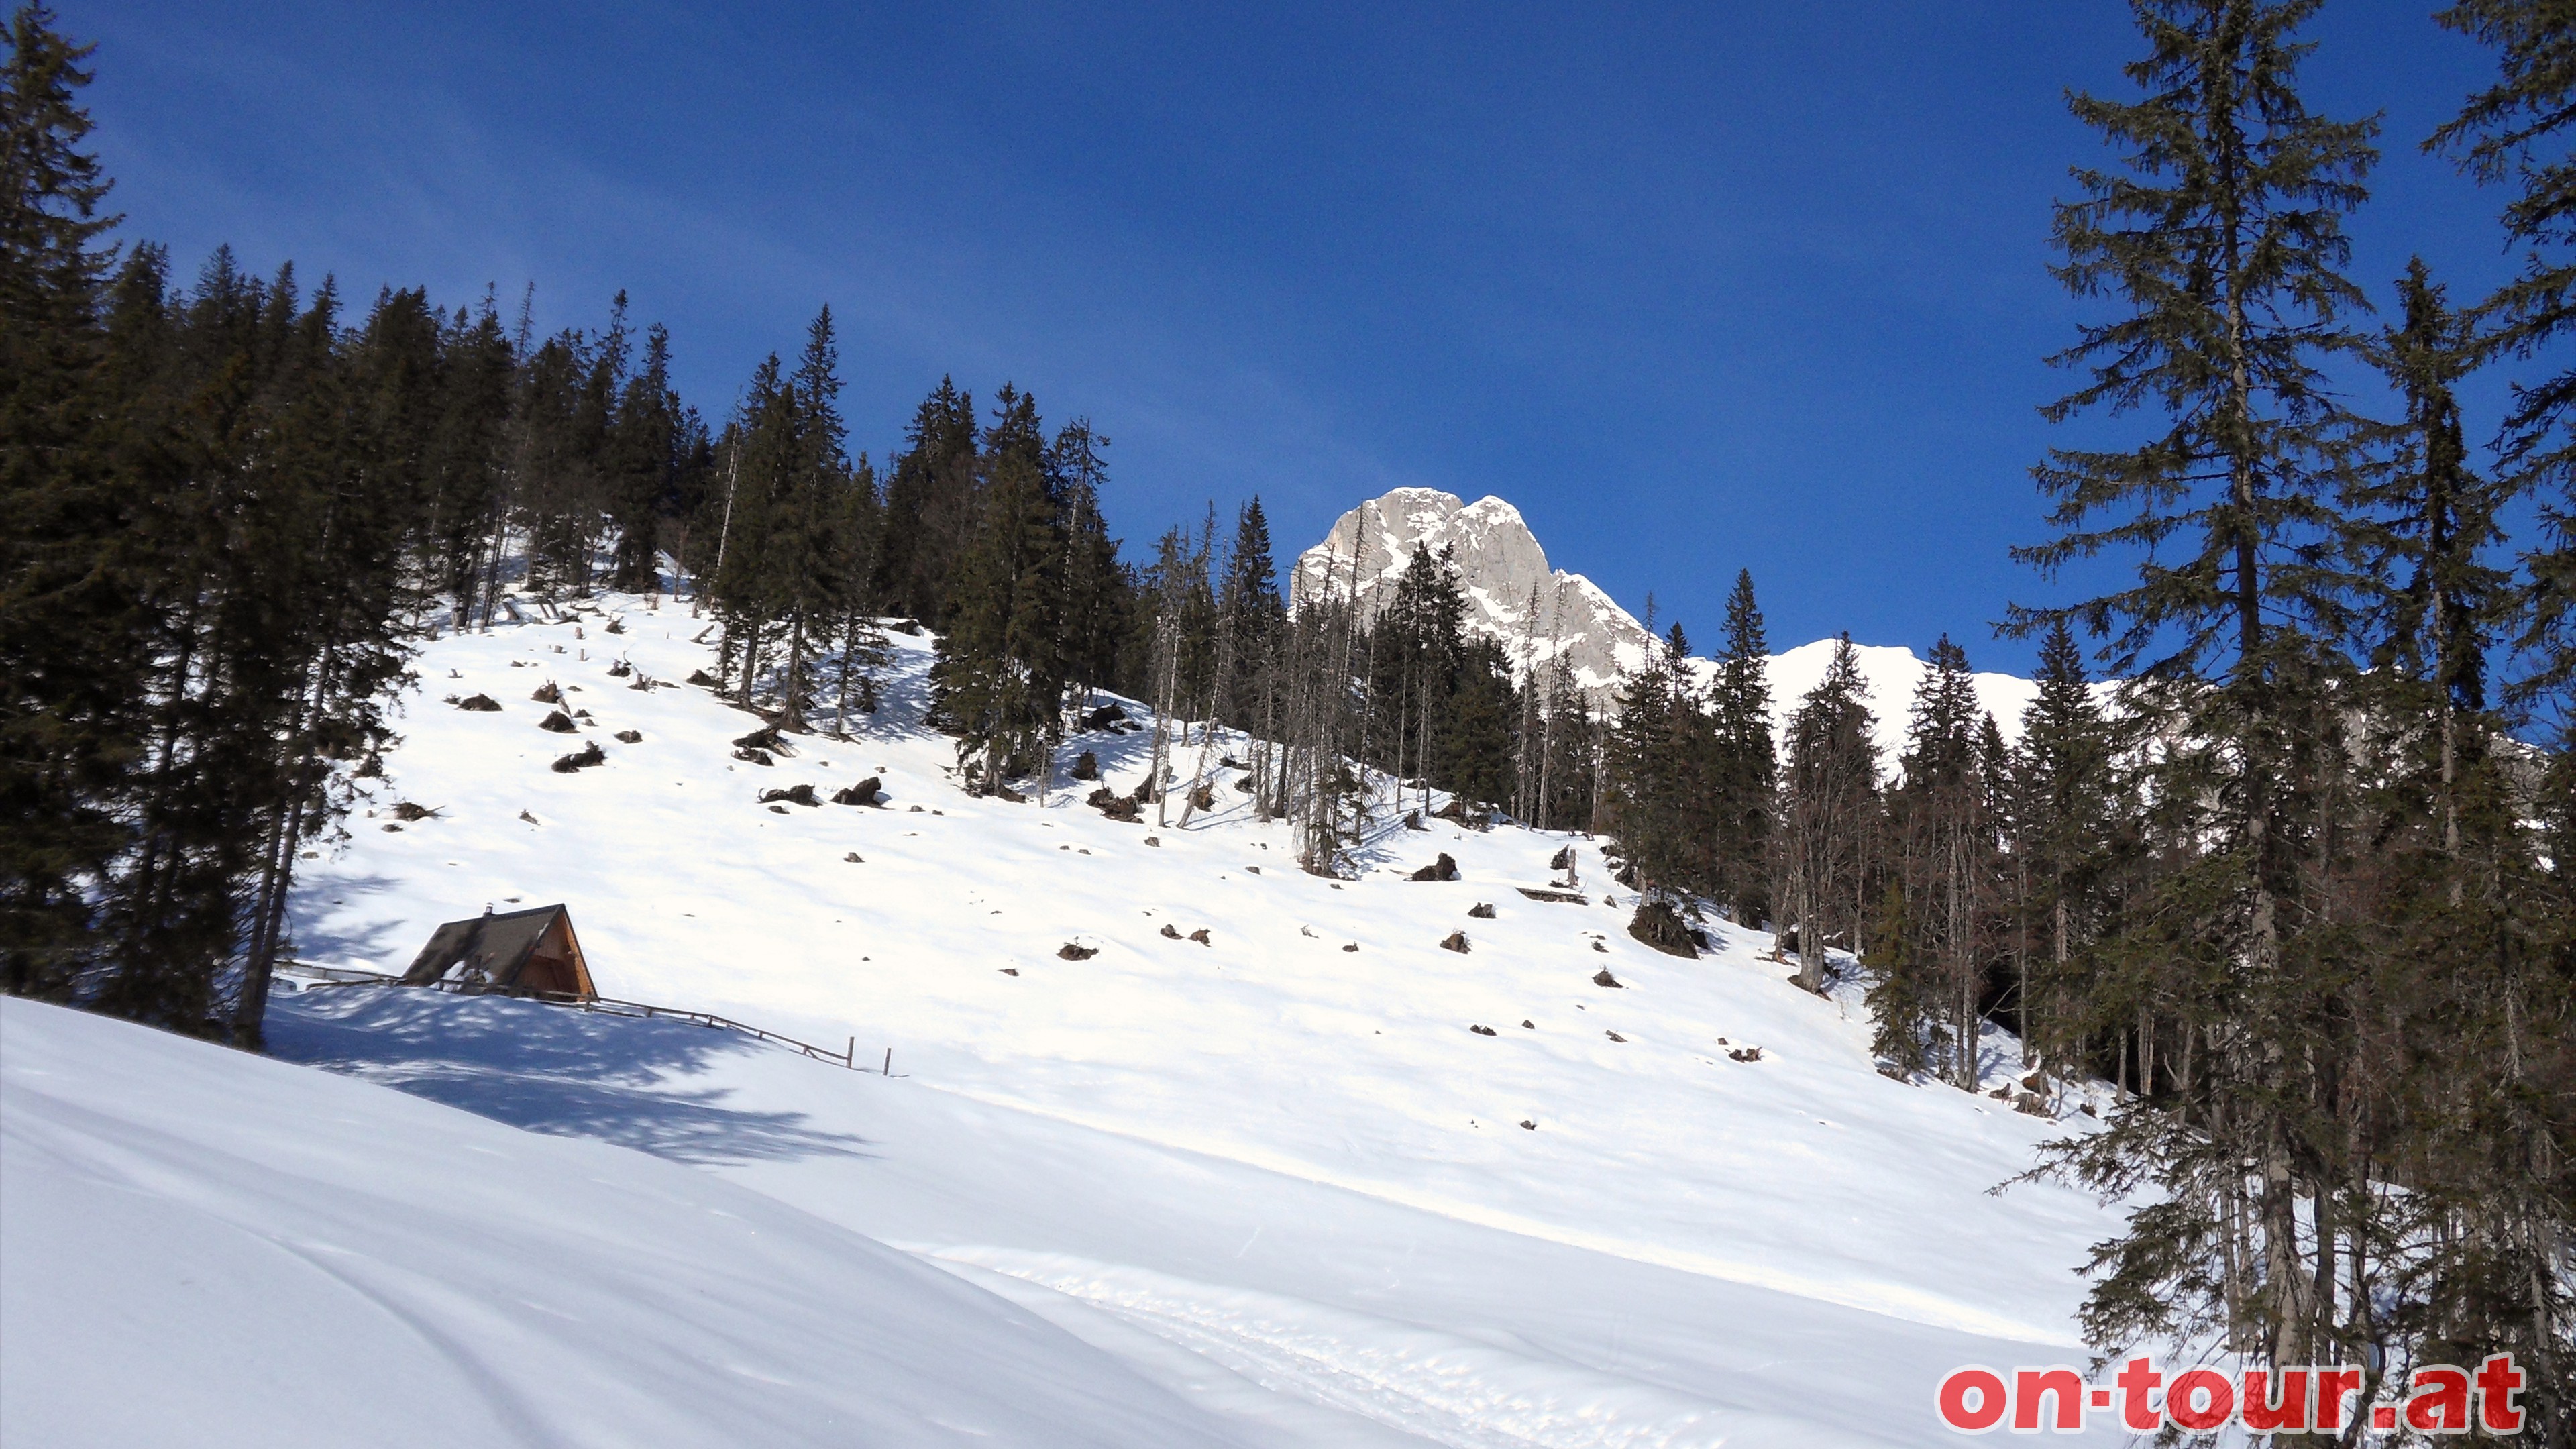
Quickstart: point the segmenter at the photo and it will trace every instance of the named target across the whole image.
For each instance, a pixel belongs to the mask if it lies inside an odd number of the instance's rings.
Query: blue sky
[[[262,271],[287,259],[356,293],[423,283],[448,303],[535,285],[541,326],[594,325],[622,287],[637,319],[670,325],[684,394],[717,416],[765,352],[791,351],[823,302],[840,320],[852,446],[882,455],[943,372],[984,397],[1006,379],[1034,392],[1051,423],[1083,413],[1113,439],[1111,520],[1137,550],[1165,526],[1259,493],[1290,555],[1354,502],[1402,483],[1512,500],[1553,558],[1710,642],[1736,568],[1752,568],[1778,648],[1847,628],[1864,642],[1925,645],[1946,629],[1985,667],[2025,668],[2029,647],[1990,636],[2005,602],[2063,598],[2004,556],[2040,533],[2028,467],[2053,440],[2034,410],[2066,383],[2043,363],[2083,314],[2045,275],[2050,203],[2100,147],[2065,115],[2066,88],[2114,89],[2138,42],[2108,0],[1818,0],[1803,5],[1134,7],[198,4],[62,1],[64,27],[102,43],[91,101],[129,234],[170,243],[183,269],[224,241]],[[2509,270],[2493,217],[2500,203],[2415,147],[2493,72],[2490,56],[2430,23],[2430,1],[2336,0],[2315,28],[2308,98],[2327,114],[2388,113],[2378,200],[2357,220],[2355,276],[2380,293],[2419,250],[2469,299]],[[2491,431],[2500,379],[2473,396],[2472,430]]]

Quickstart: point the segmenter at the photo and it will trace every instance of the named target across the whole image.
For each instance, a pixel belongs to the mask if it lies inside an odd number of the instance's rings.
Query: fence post
[[[881,1074],[890,1077],[891,1055],[891,1048],[887,1047],[885,1055],[884,1064]]]

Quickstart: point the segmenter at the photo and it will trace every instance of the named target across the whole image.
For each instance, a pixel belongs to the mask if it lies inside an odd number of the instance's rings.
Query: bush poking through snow
[[[1441,948],[1461,954],[1469,953],[1470,945],[1467,935],[1462,929],[1454,932],[1440,942]]]
[[[691,671],[687,679],[687,684],[718,690],[724,687],[723,682],[702,669]]]
[[[1096,781],[1100,778],[1098,760],[1095,752],[1086,750],[1079,753],[1070,770],[1070,778],[1077,781]]]
[[[479,693],[454,702],[457,708],[471,712],[500,712],[503,706],[486,694]]]
[[[1080,727],[1084,730],[1100,730],[1123,722],[1128,718],[1122,708],[1114,703],[1107,703],[1082,716]]]
[[[1167,923],[1161,927],[1159,934],[1164,938],[1176,940],[1182,939],[1181,934],[1173,924]]]
[[[1492,1028],[1479,1024],[1471,1024],[1469,1029],[1472,1033],[1490,1037],[1496,1036],[1497,1032]]]
[[[580,770],[604,764],[608,758],[595,740],[585,746],[582,751],[559,758],[550,766],[555,773],[571,774]]]
[[[1629,1040],[1614,1030],[1605,1031],[1605,1036],[1614,1043],[1625,1043]]]
[[[735,739],[732,743],[739,749],[747,749],[792,756],[797,752],[783,739],[780,726],[772,724]]]
[[[1595,974],[1592,979],[1593,983],[1597,986],[1614,989],[1624,989],[1623,984],[1618,981],[1606,967]],[[1595,942],[1596,947],[1600,946],[1600,942]]]
[[[390,806],[390,811],[399,821],[412,822],[436,817],[441,813],[437,808],[424,807],[410,801],[400,801]]]
[[[1067,942],[1062,945],[1056,954],[1061,959],[1072,961],[1081,961],[1090,959],[1099,954],[1099,948],[1083,945],[1073,942]]]
[[[1204,927],[1191,932],[1186,939],[1205,946],[1212,945],[1210,929]]]
[[[634,673],[634,667],[630,661],[621,659],[611,664],[607,672],[611,678],[628,678]]]
[[[865,863],[862,857],[857,852],[853,851],[846,854],[843,858],[845,863]]]
[[[576,733],[578,728],[571,718],[559,708],[550,712],[539,724],[539,728],[558,733]]]
[[[1129,823],[1140,823],[1140,805],[1132,798],[1121,795],[1104,785],[1093,792],[1086,801],[1109,819]]]
[[[764,791],[759,798],[761,803],[770,804],[783,802],[812,807],[820,806],[812,784],[800,783],[794,786]]]
[[[1417,882],[1453,882],[1461,879],[1455,860],[1448,854],[1442,851],[1433,864],[1420,868],[1411,875],[1410,879]]]
[[[1535,1131],[1538,1125],[1534,1119],[1524,1119],[1518,1125],[1526,1130]]]
[[[555,681],[548,680],[533,692],[530,697],[533,701],[550,704],[560,704],[562,700],[562,692]]]
[[[772,756],[764,751],[748,747],[735,750],[732,756],[734,759],[766,767],[773,767],[775,762]]]
[[[1450,821],[1470,829],[1480,831],[1490,830],[1491,825],[1490,812],[1480,807],[1471,807],[1461,800],[1454,798],[1434,813],[1434,818]]]
[[[620,742],[626,744],[637,744],[642,742],[643,737],[640,731],[632,729],[617,731],[614,737]]]
[[[1491,920],[1496,918],[1496,911],[1494,906],[1489,903],[1480,902],[1472,906],[1468,914],[1471,918]]]
[[[835,805],[861,806],[872,806],[877,804],[881,789],[880,777],[870,776],[852,786],[835,792],[830,799]]]
[[[1763,1051],[1757,1046],[1749,1046],[1730,1050],[1728,1054],[1731,1060],[1747,1063],[1756,1062],[1763,1060]]]
[[[1575,848],[1570,844],[1561,848],[1551,859],[1549,863],[1552,870],[1565,870],[1573,867],[1576,859]]]
[[[1660,899],[1645,899],[1640,902],[1628,927],[1631,937],[1660,952],[1685,958],[1697,958],[1698,950],[1693,933],[1669,903]]]

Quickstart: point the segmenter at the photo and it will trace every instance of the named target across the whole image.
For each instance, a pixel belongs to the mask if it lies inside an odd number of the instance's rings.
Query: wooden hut
[[[565,905],[553,905],[447,923],[439,926],[402,978],[404,985],[440,985],[465,992],[542,993],[588,998],[597,994]]]

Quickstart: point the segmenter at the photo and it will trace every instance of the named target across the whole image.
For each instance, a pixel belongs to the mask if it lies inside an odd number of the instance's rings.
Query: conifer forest
[[[1071,789],[1102,810],[1178,829],[1225,797],[1293,830],[1297,867],[1342,880],[1363,842],[1435,815],[1615,839],[1637,940],[1684,959],[1711,918],[1771,933],[1774,958],[1808,990],[1863,989],[1880,1073],[1978,1091],[1980,1039],[2007,1029],[2041,1065],[2029,1086],[2107,1081],[2120,1105],[2045,1151],[2030,1173],[2143,1203],[2088,1264],[2081,1330],[2103,1354],[2147,1343],[2266,1365],[2521,1362],[2536,1444],[2576,1446],[2576,878],[2576,419],[2576,7],[2559,0],[2455,0],[2439,19],[2492,55],[2492,83],[2430,136],[2316,108],[2301,87],[2318,0],[2129,0],[2135,45],[2118,80],[2068,94],[2088,135],[2053,214],[2051,270],[2082,318],[2052,359],[2063,393],[2037,400],[2062,443],[2030,461],[2023,587],[1993,604],[2000,632],[2038,646],[2035,700],[2016,721],[1980,709],[1967,639],[1941,637],[1888,755],[1848,634],[1811,692],[1775,700],[1753,571],[1736,565],[1722,619],[1646,622],[1656,645],[1610,689],[1587,689],[1544,640],[1475,631],[1457,559],[1424,548],[1383,578],[1349,555],[1287,587],[1260,498],[1152,529],[1120,503],[1116,419],[1050,414],[1013,380],[934,378],[899,437],[864,438],[843,415],[841,335],[824,305],[717,409],[673,382],[682,338],[608,297],[587,326],[541,333],[528,293],[465,295],[170,252],[122,227],[82,91],[103,60],[43,4],[10,18],[0,196],[0,980],[8,991],[257,1049],[300,867],[348,836],[353,786],[380,773],[423,643],[620,591],[721,648],[707,686],[787,735],[845,740],[880,708],[890,635],[935,636],[929,721],[953,740],[959,791],[1012,802]],[[2424,148],[2476,180],[2519,271],[2491,296],[2464,293],[2421,259],[2393,278],[2357,273],[2349,234],[2391,149]],[[1133,793],[1097,785],[1073,736],[1143,705],[1154,765]],[[2481,376],[2509,383],[2502,416],[2474,415],[2459,393]]]

